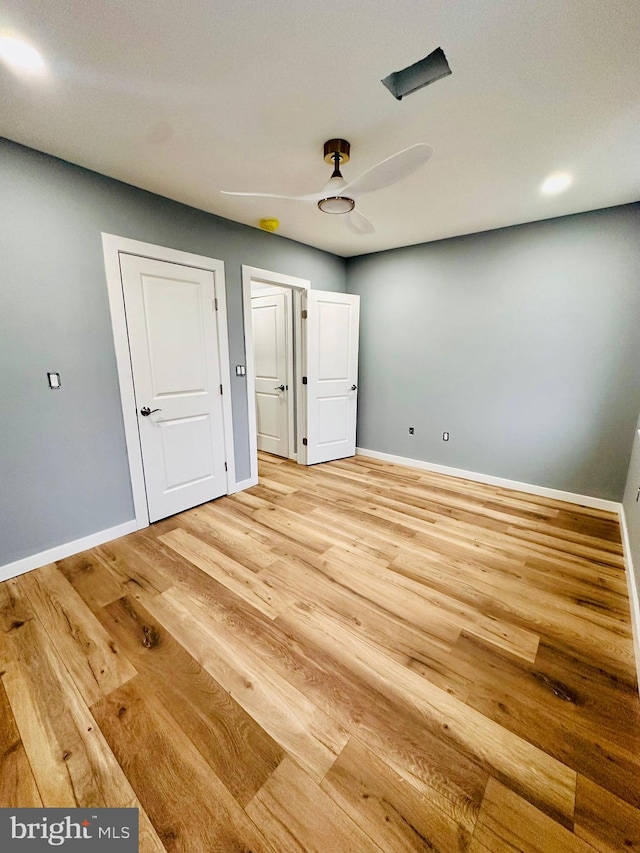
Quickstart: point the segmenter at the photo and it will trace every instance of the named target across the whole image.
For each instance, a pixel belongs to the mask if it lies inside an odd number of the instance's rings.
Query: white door
[[[222,391],[215,305],[215,274],[211,271],[121,253],[120,262],[145,482],[150,521],[154,521],[225,494],[227,490],[225,467]]]
[[[290,315],[289,306],[290,294],[281,291],[262,296],[251,297],[254,344],[257,449],[288,458],[290,449],[290,402],[293,395],[289,366],[292,355],[289,337]]]
[[[308,290],[306,294],[307,319],[305,325],[307,394],[306,457],[307,465],[355,455],[357,400],[358,346],[359,324],[359,296],[355,295]]]

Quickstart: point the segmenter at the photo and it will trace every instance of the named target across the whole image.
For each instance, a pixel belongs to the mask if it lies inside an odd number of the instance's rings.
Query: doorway
[[[241,485],[247,487],[258,483],[258,423],[256,399],[255,352],[253,321],[253,295],[258,296],[262,287],[266,293],[287,290],[291,295],[293,351],[292,367],[293,387],[288,389],[294,423],[292,433],[295,443],[293,451],[290,446],[288,456],[304,466],[355,455],[357,399],[359,296],[345,293],[310,290],[310,281],[242,265],[249,437],[251,477]],[[285,382],[273,380],[276,372],[274,367],[268,374],[272,391]]]
[[[291,310],[291,349],[287,362],[290,378],[288,393],[288,416],[290,420],[289,437],[293,436],[293,442],[289,445],[287,458],[302,462],[301,428],[304,423],[302,384],[302,349],[300,345],[302,333],[301,315],[302,309],[302,295],[310,289],[310,281],[300,278],[243,265],[242,270],[246,368],[250,463],[250,478],[242,483],[244,487],[258,484],[258,419],[256,401],[256,365],[253,320],[253,295],[257,296],[285,291],[289,294]]]

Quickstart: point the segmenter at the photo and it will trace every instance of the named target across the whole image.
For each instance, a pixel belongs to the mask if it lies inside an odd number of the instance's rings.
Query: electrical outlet
[[[443,432],[443,441],[449,441],[449,432]]]
[[[414,427],[409,427],[409,435],[414,435]]]

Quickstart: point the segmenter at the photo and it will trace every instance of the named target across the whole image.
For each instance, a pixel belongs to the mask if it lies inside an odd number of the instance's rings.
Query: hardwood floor
[[[0,584],[0,806],[134,806],[140,809],[141,851],[376,853],[411,851],[541,851],[640,851],[640,712],[618,521],[609,513],[357,457],[308,469],[263,454],[259,487],[199,507],[114,542]]]

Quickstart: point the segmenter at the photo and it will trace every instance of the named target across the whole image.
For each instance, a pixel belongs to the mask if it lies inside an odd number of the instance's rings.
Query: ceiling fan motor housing
[[[334,159],[336,152],[339,156],[341,164],[347,163],[350,158],[350,144],[348,141],[341,139],[331,139],[324,143],[324,160],[330,165],[334,165],[335,161]]]

